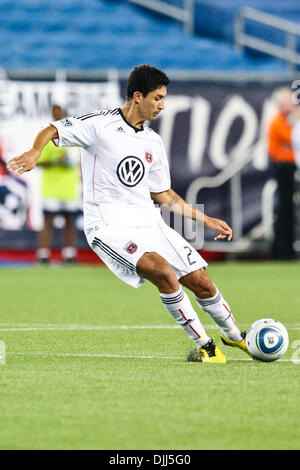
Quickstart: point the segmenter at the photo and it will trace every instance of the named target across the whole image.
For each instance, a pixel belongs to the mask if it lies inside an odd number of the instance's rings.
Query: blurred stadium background
[[[116,107],[124,103],[126,79],[131,68],[137,64],[148,63],[165,70],[171,79],[165,112],[152,125],[162,136],[169,156],[173,188],[190,203],[202,203],[209,215],[225,219],[233,226],[234,236],[232,243],[213,242],[212,234],[206,233],[203,250],[207,259],[269,259],[273,228],[274,209],[276,205],[276,185],[271,176],[266,145],[266,127],[275,108],[270,96],[277,86],[290,85],[297,77],[300,61],[300,5],[298,0],[227,0],[143,0],[52,0],[2,0],[0,20],[0,143],[2,163],[0,167],[0,263],[34,262],[38,234],[43,222],[40,192],[40,168],[18,178],[6,173],[5,161],[25,149],[33,139],[37,129],[51,121],[51,105],[55,103],[64,106],[70,115],[102,108]],[[76,221],[79,263],[98,261],[87,245],[82,230],[82,215],[79,210]],[[57,218],[52,260],[60,260],[62,219]],[[300,256],[300,192],[298,188],[295,201],[297,221],[294,248]]]

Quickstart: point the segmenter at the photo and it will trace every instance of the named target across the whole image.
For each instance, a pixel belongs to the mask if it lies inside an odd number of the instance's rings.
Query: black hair
[[[144,64],[134,67],[129,76],[127,84],[127,92],[126,96],[128,101],[132,98],[135,91],[141,92],[144,97],[150,92],[156,89],[169,84],[169,79],[166,74],[162,71],[152,66]]]

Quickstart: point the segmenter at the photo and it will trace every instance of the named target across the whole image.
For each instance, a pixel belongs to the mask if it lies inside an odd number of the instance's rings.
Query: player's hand
[[[39,151],[35,149],[28,150],[30,151],[25,152],[19,156],[13,158],[8,161],[7,166],[8,170],[13,172],[19,175],[27,171],[30,171],[35,166],[38,159],[40,155]]]
[[[205,226],[212,230],[221,232],[215,238],[214,236],[214,240],[222,240],[227,239],[229,242],[232,238],[232,230],[228,224],[224,221],[222,220],[209,217],[205,217]]]

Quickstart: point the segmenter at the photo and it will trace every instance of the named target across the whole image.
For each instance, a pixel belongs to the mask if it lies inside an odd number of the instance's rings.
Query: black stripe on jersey
[[[118,262],[128,269],[132,271],[136,271],[136,267],[131,263],[124,258],[103,242],[99,239],[95,237],[92,243],[100,248],[107,254],[116,261]]]
[[[90,118],[101,115],[100,113],[96,113],[92,115],[90,115],[80,119],[82,121],[83,121]]]
[[[114,115],[115,115],[119,114],[119,110],[117,107],[116,109],[110,110],[105,110],[99,111],[77,116],[75,116],[75,118],[83,121],[90,118],[97,116],[105,116],[109,114]]]
[[[86,114],[78,115],[77,115],[73,117],[79,120],[82,120],[88,117],[92,117],[98,115],[99,115],[99,111],[97,112],[91,112]]]

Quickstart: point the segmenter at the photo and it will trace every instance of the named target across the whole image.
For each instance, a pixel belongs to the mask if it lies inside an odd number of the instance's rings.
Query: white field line
[[[9,327],[0,327],[0,331],[4,332],[11,331],[63,331],[70,330],[68,331],[76,330],[74,331],[85,330],[130,330],[153,329],[177,329],[181,326],[174,324],[176,325],[66,325],[68,324],[63,325],[59,325],[29,326],[25,326],[15,327],[17,326]],[[207,325],[207,328],[218,328],[213,325]]]
[[[181,327],[175,324],[173,325],[95,325],[73,324],[64,324],[28,323],[0,323],[0,332],[31,331],[58,331],[87,330],[101,330],[131,330],[154,329],[180,329]],[[287,330],[300,330],[300,323],[295,323],[293,324],[286,324]],[[205,329],[218,329],[217,325],[209,324],[207,325],[203,325]],[[245,328],[249,327],[249,324],[240,324],[241,328]]]
[[[0,331],[43,331],[74,330],[117,330],[140,329],[164,329],[181,328],[177,325],[113,325],[95,325],[73,324],[17,324],[9,326],[2,326],[0,325]]]
[[[102,358],[123,358],[144,359],[167,359],[178,360],[183,359],[183,357],[169,356],[140,355],[120,354],[96,353],[65,353],[43,352],[8,352],[5,354],[27,356],[25,355],[38,356],[44,356],[46,357],[51,356],[74,357]]]
[[[160,359],[177,360],[185,361],[184,357],[174,356],[164,356],[142,355],[113,354],[99,353],[65,353],[43,352],[6,352],[7,355],[22,356],[33,356],[56,357],[80,357],[93,358],[109,358],[142,359]],[[252,361],[252,358],[227,358],[228,362]],[[287,359],[283,358],[276,362],[287,362],[300,363],[300,360]]]
[[[64,324],[50,324],[36,323],[32,324],[26,323],[0,323],[0,331],[6,332],[13,331],[61,331],[73,330],[77,331],[84,330],[129,330],[152,329],[180,329],[180,325],[97,325]],[[101,353],[97,354],[87,353],[63,353],[41,352],[11,352],[7,351],[7,355],[26,356],[65,357],[77,357],[100,358],[105,358],[154,359],[183,360],[183,357],[171,356],[136,355],[116,354],[111,354]],[[287,328],[291,330],[300,330],[300,323],[296,323],[292,324],[286,324]],[[300,360],[281,358],[279,362],[289,362],[298,363]],[[253,361],[249,358],[229,359],[227,361]],[[205,329],[218,329],[217,325],[205,325]],[[240,325],[244,327],[248,325]]]

